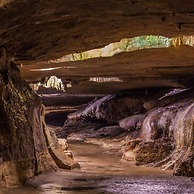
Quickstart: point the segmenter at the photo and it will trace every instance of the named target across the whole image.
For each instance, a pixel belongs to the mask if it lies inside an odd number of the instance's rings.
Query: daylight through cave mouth
[[[41,64],[53,64],[69,62],[78,61],[82,61],[95,58],[107,57],[111,57],[117,54],[125,52],[130,52],[144,49],[165,48],[181,46],[181,45],[194,46],[194,36],[190,36],[172,37],[172,38],[156,35],[141,35],[143,36],[139,36],[131,38],[125,38],[118,42],[111,43],[108,45],[102,48],[94,49],[78,53],[74,53],[66,55],[60,58],[47,61],[43,61],[38,63]],[[62,68],[68,68],[66,69],[76,68],[76,66],[62,66],[58,67],[53,67],[41,69],[31,69],[31,71],[49,71],[56,70]]]
[[[46,193],[75,191],[97,193],[121,193],[125,194],[137,192],[152,193],[193,193],[193,178],[187,177],[194,177],[194,89],[193,85],[194,77],[194,22],[193,2],[176,1],[132,0],[121,1],[85,0],[81,1],[73,0],[57,0],[52,2],[48,0],[2,0],[0,4],[0,91],[1,95],[0,102],[0,193]],[[2,191],[2,188],[21,186],[26,182],[28,186],[14,190]],[[27,182],[38,175],[34,181]],[[56,170],[50,174],[43,174]],[[176,175],[181,177],[172,177]]]

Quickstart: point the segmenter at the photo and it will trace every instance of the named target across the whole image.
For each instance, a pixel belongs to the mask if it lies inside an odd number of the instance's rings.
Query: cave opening
[[[0,149],[0,194],[23,193],[39,194],[44,193],[119,193],[123,194],[138,193],[193,193],[194,161],[194,98],[193,77],[194,73],[193,36],[194,32],[193,23],[193,2],[170,1],[138,0],[117,1],[87,0],[80,1],[74,0],[56,0],[52,2],[48,0],[2,0],[0,4]]]
[[[171,174],[191,176],[193,171],[182,166],[181,161],[182,154],[189,154],[190,149],[193,139],[191,127],[192,123],[190,117],[192,117],[193,99],[194,92],[192,86],[188,84],[191,78],[185,79],[175,76],[171,76],[169,81],[161,82],[162,75],[158,79],[143,76],[135,79],[127,78],[119,74],[87,76],[79,77],[79,70],[75,76],[66,77],[66,75],[61,76],[60,71],[56,74],[51,76],[38,78],[34,75],[28,83],[34,94],[39,96],[44,106],[40,112],[42,120],[35,123],[36,126],[43,122],[43,131],[49,152],[57,167],[64,169],[74,169],[73,171],[59,170],[55,173],[48,175],[42,175],[26,185],[30,188],[19,188],[13,191],[19,193],[24,190],[35,194],[41,190],[49,193],[61,191],[65,193],[69,191],[76,192],[82,191],[87,192],[96,192],[101,191],[113,193],[123,193],[134,192],[136,185],[148,193],[151,191],[155,192],[160,188],[167,193],[179,191],[175,186],[175,182],[181,186],[179,187],[189,193],[191,189],[190,185],[193,182],[186,178],[174,178]],[[111,59],[118,50],[122,52],[131,52],[135,50],[154,49],[166,48],[172,47],[176,48],[186,44],[192,47],[192,36],[186,37],[166,39],[156,36],[150,36],[142,36],[131,39],[126,39],[114,44],[114,48],[109,50],[105,46],[107,55]],[[84,61],[97,56],[94,51],[90,51],[91,55],[84,58],[82,53],[78,54],[71,59]],[[48,72],[52,74],[59,67],[46,69],[29,69],[33,72]],[[26,79],[25,71],[23,71],[24,65],[17,64],[21,72],[22,76]],[[16,68],[15,64],[11,66],[12,62],[5,61],[6,68]],[[18,86],[12,86],[15,82],[11,75],[11,81],[10,88],[18,90]],[[64,184],[55,177],[59,176],[63,179],[67,179],[68,183]],[[38,63],[41,64],[56,64],[59,60]],[[35,170],[38,175],[42,172],[38,168],[38,163]],[[189,188],[182,184],[188,181]],[[171,179],[167,189],[166,187],[168,179]],[[9,79],[2,83],[9,84]],[[129,42],[134,43],[129,48]],[[10,101],[7,96],[5,101]],[[35,184],[38,189],[33,189]],[[148,186],[142,186],[147,182]],[[123,50],[120,47],[129,49]],[[141,83],[137,83],[138,78]],[[40,145],[36,145],[38,150]],[[71,61],[62,61],[67,63]],[[184,150],[187,145],[188,149]],[[81,58],[77,57],[81,54]],[[41,119],[34,115],[37,119]],[[65,157],[61,156],[65,153]],[[161,48],[161,41],[163,45]],[[109,186],[112,184],[116,186]]]

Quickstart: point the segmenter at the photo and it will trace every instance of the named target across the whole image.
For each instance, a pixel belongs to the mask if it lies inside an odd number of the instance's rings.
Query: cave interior
[[[122,159],[137,165],[149,165],[172,171],[172,174],[190,177],[194,177],[194,89],[193,85],[194,77],[194,5],[192,0],[183,1],[179,0],[106,0],[79,0],[2,0],[0,4],[0,116],[0,187],[5,188],[20,185],[38,174],[60,168],[64,169],[81,168],[79,164],[62,149],[67,149],[66,139],[74,137],[110,143],[117,141],[117,151],[122,150]],[[122,149],[118,146],[123,140]]]

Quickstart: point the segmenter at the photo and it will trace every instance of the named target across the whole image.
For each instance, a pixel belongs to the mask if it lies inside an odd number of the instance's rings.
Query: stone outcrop
[[[139,97],[124,95],[109,95],[102,98],[98,99],[97,99],[88,104],[85,108],[76,112],[72,113],[68,115],[68,121],[80,121],[78,120],[91,121],[103,121],[109,124],[117,124],[117,121],[126,117],[129,115],[132,115],[139,112],[141,110],[144,100],[143,102],[143,97]]]
[[[59,148],[52,149],[47,146],[55,141],[50,139],[50,133],[44,124],[42,103],[40,99],[32,90],[26,82],[21,78],[19,70],[14,63],[10,62],[8,57],[4,48],[1,48],[0,53],[0,187],[12,187],[20,185],[31,178],[41,173],[55,170],[59,167],[66,168],[71,168],[73,161],[63,153],[57,142],[53,143]],[[66,166],[58,165],[57,158],[62,164],[66,162]],[[51,154],[50,150],[53,150],[54,156]]]
[[[130,95],[126,94],[126,95],[120,94],[122,95],[109,95],[99,99],[96,99],[87,104],[85,107],[73,113],[70,113],[67,117],[67,119],[62,129],[57,132],[57,136],[65,138],[72,133],[83,131],[80,133],[89,133],[85,136],[93,136],[99,137],[100,135],[105,136],[113,136],[117,133],[123,133],[123,129],[118,126],[118,121],[130,115],[140,112],[143,106],[144,101],[142,96],[135,97],[135,95]],[[120,131],[115,132],[116,127]],[[110,126],[111,127],[107,127],[107,125]]]
[[[164,105],[163,107],[159,107],[152,109],[146,113],[146,116],[143,122],[140,133],[140,137],[141,141],[137,140],[131,140],[126,147],[126,151],[122,157],[128,160],[134,162],[137,164],[144,164],[153,163],[153,166],[161,166],[162,169],[172,169],[175,175],[194,176],[194,160],[193,156],[194,128],[194,119],[193,121],[194,109],[193,90],[190,90],[190,94],[184,92],[185,96],[181,93],[170,96],[172,97],[166,96],[167,99],[163,99],[166,103],[168,100],[168,105]],[[170,104],[170,97],[172,102]],[[156,104],[159,106],[161,104]]]
[[[28,179],[43,172],[56,169],[56,166],[48,151],[43,132],[42,124],[40,116],[41,112],[41,100],[31,89],[25,81],[21,78],[20,73],[16,66],[11,62],[9,62],[9,58],[7,57],[5,49],[1,49],[0,54],[0,183],[1,187],[6,187],[20,185]]]
[[[120,95],[116,96],[108,96],[91,102],[86,108],[70,114],[67,121],[64,126],[61,135],[63,131],[71,133],[87,130],[85,131],[94,135],[87,136],[85,133],[85,137],[91,137],[100,138],[113,137],[119,134],[127,134],[129,138],[125,140],[126,143],[123,154],[123,158],[138,165],[148,165],[160,167],[167,170],[171,169],[175,175],[193,176],[194,170],[193,149],[194,135],[194,97],[194,89],[182,89],[177,89],[166,90],[154,93],[148,96],[141,97],[125,96]],[[90,123],[95,120],[98,125],[101,120],[105,121],[103,128],[95,126],[95,122],[93,122],[93,128]],[[115,122],[119,123],[119,126],[109,126],[110,124]],[[125,117],[127,115],[129,116],[120,120],[120,118]]]

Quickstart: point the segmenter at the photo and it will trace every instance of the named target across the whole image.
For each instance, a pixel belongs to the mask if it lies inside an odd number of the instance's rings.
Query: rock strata
[[[9,187],[14,187],[23,184],[27,180],[41,173],[52,171],[57,169],[57,162],[51,157],[45,137],[50,137],[50,134],[43,121],[43,112],[41,100],[32,90],[27,83],[27,82],[22,79],[19,71],[15,64],[10,61],[5,49],[1,47],[0,52],[0,188]],[[55,149],[58,154],[57,157],[61,159],[64,163],[70,159],[60,153],[58,153],[59,149]]]
[[[148,165],[160,167],[166,170],[173,170],[174,175],[194,176],[194,159],[193,155],[194,129],[193,127],[194,123],[194,93],[193,89],[171,89],[173,90],[164,91],[147,96],[140,97],[133,97],[109,96],[93,101],[85,108],[69,115],[68,119],[63,128],[67,132],[68,128],[75,132],[83,131],[87,128],[92,130],[86,133],[91,133],[90,137],[99,138],[103,139],[112,137],[116,134],[121,133],[127,135],[123,149],[123,159],[134,163],[137,165]],[[100,119],[105,121],[103,128],[99,127],[95,129],[95,122],[92,122],[94,126],[90,128],[89,122],[95,121],[99,123]],[[117,122],[120,126],[110,126],[110,124],[115,122]],[[78,123],[82,123],[82,125],[78,125]],[[126,133],[122,131],[123,129]]]
[[[161,166],[162,169],[172,169],[175,175],[194,176],[194,161],[193,154],[194,130],[193,126],[194,122],[193,118],[194,110],[193,90],[188,97],[188,93],[185,93],[185,99],[182,94],[177,98],[175,103],[175,97],[171,95],[171,104],[170,101],[170,97],[168,97],[168,104],[161,107],[154,108],[147,112],[141,128],[140,135],[141,141],[134,147],[127,146],[128,148],[127,152],[124,154],[124,158],[127,158],[127,160],[131,160],[130,157],[133,156],[135,163],[139,164],[154,163],[154,166]],[[130,140],[133,142],[134,140]]]

